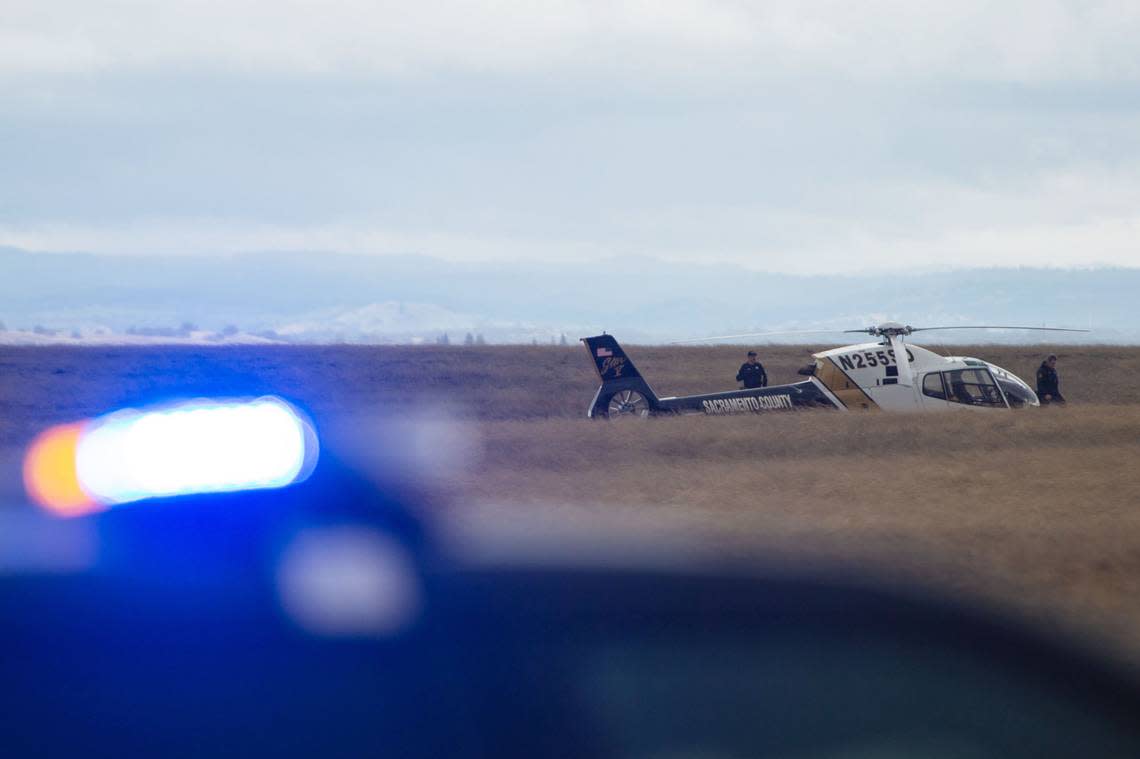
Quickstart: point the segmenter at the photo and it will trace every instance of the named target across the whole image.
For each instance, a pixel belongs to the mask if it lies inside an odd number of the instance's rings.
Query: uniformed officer
[[[1066,402],[1059,390],[1059,376],[1056,370],[1057,355],[1051,353],[1042,363],[1037,372],[1037,394],[1042,404],[1057,403],[1062,404]]]
[[[767,376],[763,366],[759,363],[756,351],[749,351],[747,355],[747,360],[741,367],[736,377],[737,381],[742,382],[745,388],[758,388],[767,386]]]

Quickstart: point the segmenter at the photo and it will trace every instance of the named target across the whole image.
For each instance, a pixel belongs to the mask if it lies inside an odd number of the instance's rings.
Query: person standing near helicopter
[[[749,351],[747,354],[747,361],[740,368],[736,376],[736,380],[742,383],[745,389],[766,387],[768,380],[764,367],[759,363],[756,351]]]
[[[1041,404],[1057,403],[1064,404],[1066,400],[1059,391],[1059,376],[1056,370],[1057,355],[1051,353],[1042,363],[1036,373],[1037,385],[1037,394]]]

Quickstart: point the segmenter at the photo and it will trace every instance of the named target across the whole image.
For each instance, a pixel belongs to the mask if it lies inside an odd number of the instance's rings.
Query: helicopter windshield
[[[1007,406],[1001,391],[988,370],[984,369],[962,369],[942,372],[947,394],[946,400],[951,402],[977,406]]]
[[[999,376],[997,379],[999,385],[1003,391],[1011,407],[1020,408],[1028,405],[1033,406],[1040,405],[1035,393],[1022,383],[1015,382],[1007,380]]]
[[[1019,408],[1026,406],[1036,406],[1040,405],[1037,397],[1033,390],[1023,381],[1015,375],[1002,368],[987,362],[987,366],[1005,395],[1010,407]]]

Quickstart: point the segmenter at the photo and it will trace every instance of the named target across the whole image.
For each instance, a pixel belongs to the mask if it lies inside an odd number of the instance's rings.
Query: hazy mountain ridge
[[[757,330],[854,328],[885,319],[899,319],[916,325],[983,323],[1097,327],[1094,339],[1112,342],[1140,342],[1140,325],[1133,300],[1140,289],[1140,269],[968,269],[945,272],[858,276],[769,274],[729,265],[694,265],[660,262],[648,257],[584,263],[454,263],[423,256],[375,257],[330,253],[253,253],[233,256],[143,257],[36,253],[0,247],[0,319],[9,328],[125,332],[130,328],[166,328],[186,323],[210,332],[236,326],[244,333],[275,332],[290,340],[407,341],[449,333],[453,342],[468,331],[484,333],[490,341],[542,341],[565,332],[572,338],[603,329],[643,342]],[[988,340],[1026,339],[999,333],[983,333]]]

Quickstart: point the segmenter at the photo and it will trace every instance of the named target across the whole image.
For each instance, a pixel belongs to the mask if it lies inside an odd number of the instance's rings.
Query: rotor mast
[[[864,332],[873,336],[884,338],[890,344],[895,357],[898,374],[898,384],[906,386],[913,386],[913,374],[910,367],[909,358],[903,338],[910,335],[914,330],[913,326],[892,322],[885,322],[879,325],[861,330],[851,330],[847,332]]]

